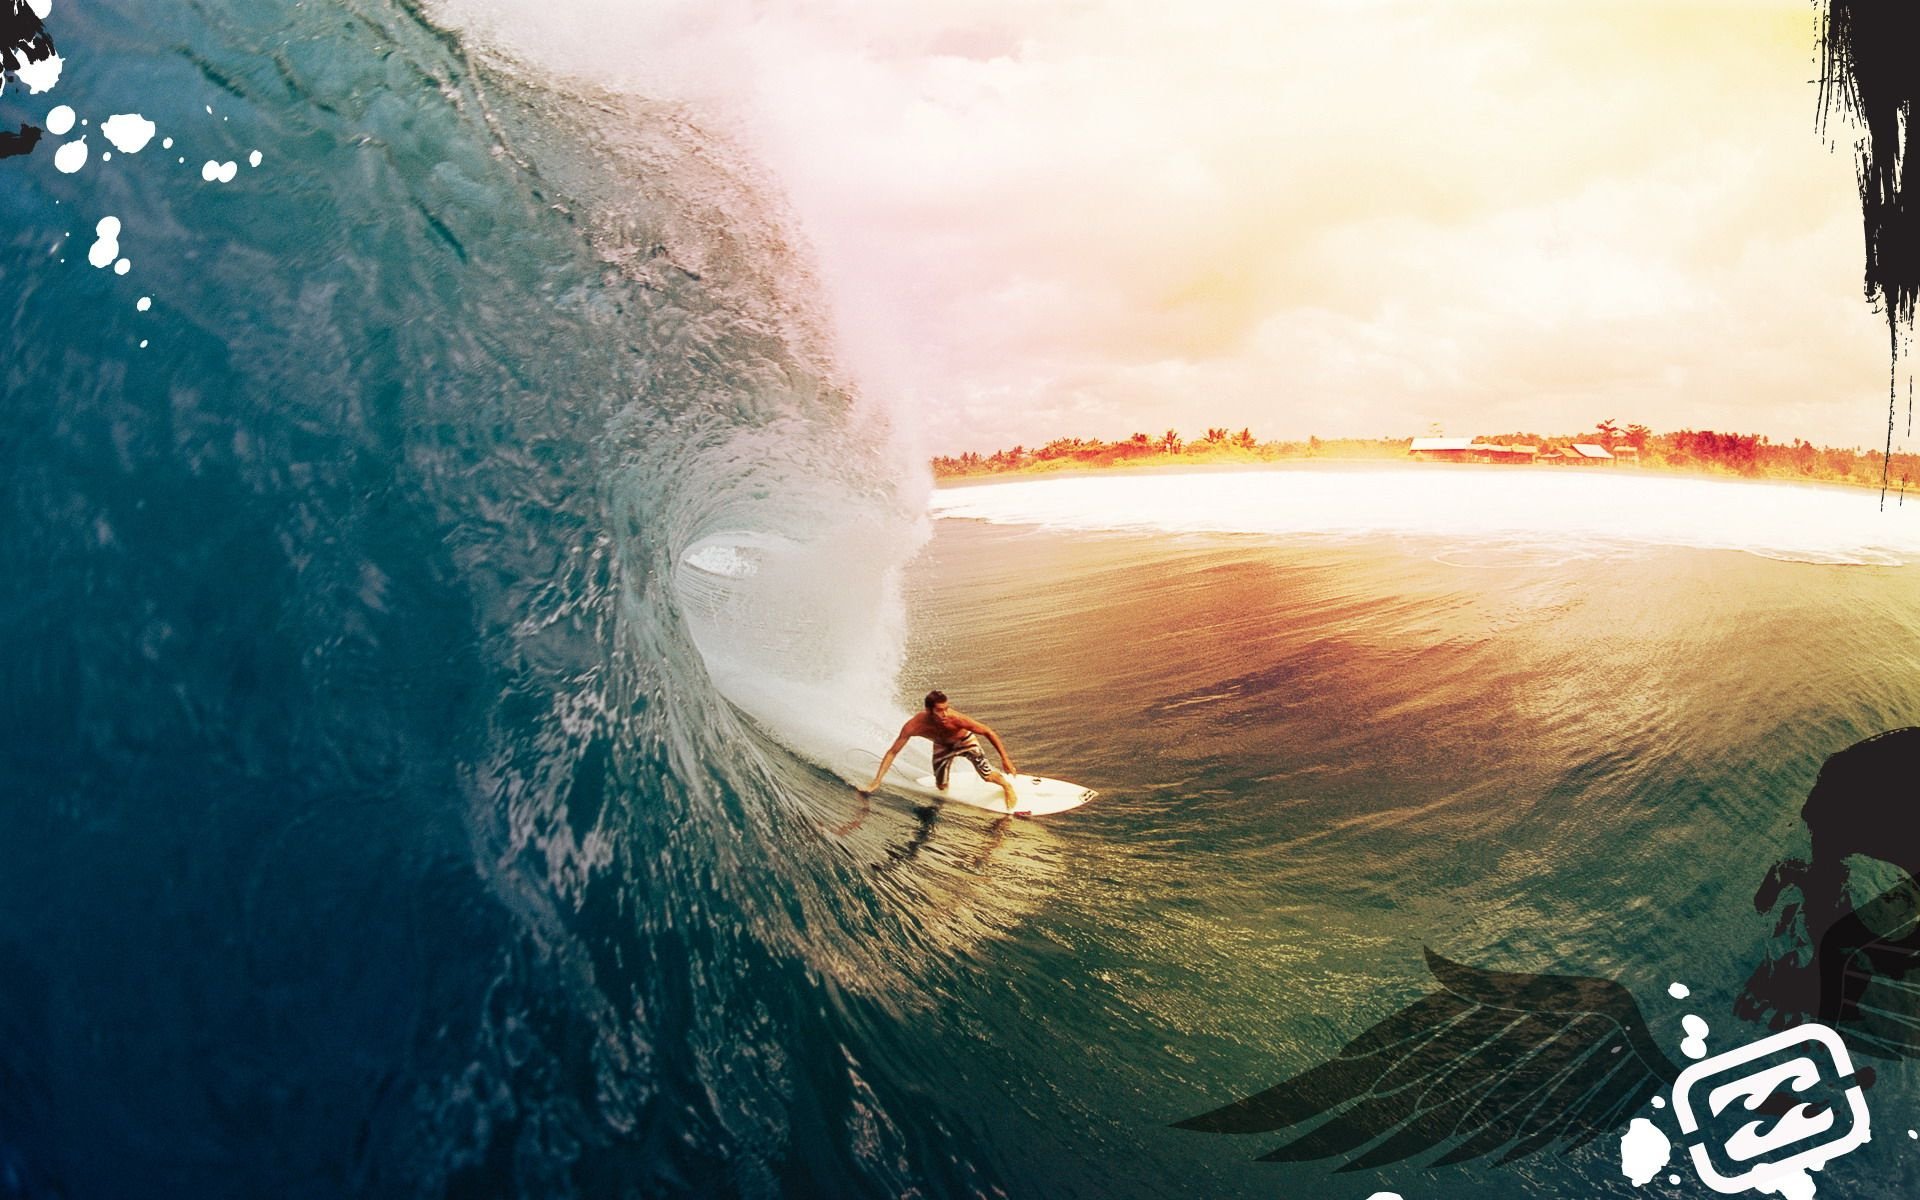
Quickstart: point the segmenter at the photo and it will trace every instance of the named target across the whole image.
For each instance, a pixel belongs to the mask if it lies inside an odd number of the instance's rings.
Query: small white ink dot
[[[1677,1186],[1682,1182],[1681,1177],[1677,1174],[1670,1173],[1667,1180],[1670,1185]]]
[[[1675,999],[1686,999],[1690,994],[1690,989],[1685,985],[1678,982],[1673,982],[1668,989],[1668,994]]]
[[[64,144],[56,150],[54,158],[55,167],[62,173],[71,174],[77,172],[85,165],[88,155],[88,148],[86,140],[82,138]]]
[[[114,263],[114,270],[117,275],[126,275],[130,269],[130,262],[126,257],[121,257]]]
[[[147,339],[142,339],[139,344],[139,347],[143,349],[147,347],[149,343]]]
[[[257,168],[260,164],[263,157],[261,152],[256,149],[251,152],[248,159],[250,167]]]
[[[112,264],[119,253],[118,236],[121,229],[121,223],[116,217],[108,216],[101,219],[96,225],[96,240],[87,253],[89,261],[95,268],[104,268]]]
[[[139,298],[136,305],[137,311],[144,312],[148,311],[151,306],[151,298],[144,296]]]
[[[101,159],[103,162],[111,160],[111,152],[102,152]]]
[[[170,137],[166,137],[162,139],[162,148],[173,148],[173,139]]]
[[[63,104],[55,107],[48,114],[46,127],[48,132],[57,135],[65,135],[74,127],[76,115],[74,109],[70,106]]]
[[[1652,1101],[1653,1107],[1657,1109],[1664,1109],[1666,1102],[1662,1097],[1655,1096]]]
[[[205,108],[206,113],[210,115],[212,114],[212,110],[210,105],[206,105]]]
[[[1691,1059],[1698,1060],[1704,1058],[1707,1052],[1706,1039],[1709,1029],[1708,1023],[1694,1013],[1683,1016],[1682,1023],[1686,1035],[1681,1044],[1682,1053]]]
[[[1907,1131],[1910,1139],[1920,1139],[1920,1131],[1911,1129]]]

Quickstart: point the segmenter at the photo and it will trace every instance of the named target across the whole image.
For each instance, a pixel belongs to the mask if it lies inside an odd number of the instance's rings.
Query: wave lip
[[[1495,542],[1553,552],[1575,549],[1663,546],[1734,550],[1776,559],[1821,564],[1897,566],[1920,561],[1920,504],[1911,512],[1898,502],[1881,512],[1877,492],[1810,485],[1665,477],[1619,471],[1394,467],[1385,469],[1289,469],[1023,480],[938,489],[929,504],[935,517],[1093,532],[1214,533],[1325,537],[1426,536]]]

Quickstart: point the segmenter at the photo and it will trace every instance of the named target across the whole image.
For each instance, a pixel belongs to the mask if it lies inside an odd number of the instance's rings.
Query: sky
[[[835,311],[841,354],[862,388],[888,399],[934,453],[1222,425],[1272,438],[1577,432],[1603,419],[1877,448],[1887,433],[1888,327],[1866,304],[1851,128],[1817,126],[1817,7],[1809,0],[1612,2],[1329,0],[1169,3],[1140,0],[801,0],[780,4],[741,0],[448,0],[457,21],[482,26],[543,66],[625,91],[683,99],[747,146],[780,186]]]

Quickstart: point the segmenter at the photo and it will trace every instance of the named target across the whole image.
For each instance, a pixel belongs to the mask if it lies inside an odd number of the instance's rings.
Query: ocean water
[[[1617,1139],[1507,1165],[1421,1169],[1420,1161],[1338,1176],[1331,1163],[1256,1163],[1283,1135],[1220,1136],[1151,1127],[1253,1093],[1331,1058],[1345,1041],[1432,988],[1422,949],[1488,969],[1608,977],[1627,986],[1676,1063],[1683,1015],[1704,1016],[1715,1053],[1763,1033],[1731,1015],[1742,984],[1768,955],[1774,917],[1755,911],[1753,894],[1773,862],[1808,852],[1798,810],[1824,756],[1920,712],[1920,589],[1913,519],[1879,519],[1873,494],[1707,481],[1323,466],[1291,471],[1054,479],[941,489],[935,537],[911,573],[913,687],[935,683],[1005,733],[1021,769],[1061,774],[1103,789],[1094,805],[1039,830],[1059,884],[1011,936],[1034,994],[1018,1017],[1079,1048],[1050,1083],[1121,1176],[1096,1180],[1061,1146],[1025,1164],[1025,1179],[1096,1194],[1234,1195],[1640,1195],[1621,1175]],[[1820,1194],[1905,1196],[1920,1175],[1904,1131],[1919,1115],[1911,1066],[1881,1064],[1876,1143],[1829,1168]],[[1609,525],[1564,533],[1567,489],[1605,501]],[[1388,534],[1350,506],[1364,492],[1375,509],[1420,515]],[[1835,517],[1823,539],[1805,536],[1819,516]]]
[[[1539,489],[1604,482],[1425,474],[1270,473],[1259,484],[1129,481],[1117,497],[1058,482],[928,492],[893,417],[840,375],[804,254],[749,160],[688,112],[535,73],[403,4],[56,5],[62,100],[87,115],[140,111],[179,143],[58,174],[42,155],[6,162],[0,265],[11,323],[0,469],[0,1196],[1017,1196],[1630,1194],[1606,1145],[1486,1173],[1406,1164],[1366,1174],[1253,1161],[1269,1141],[1180,1131],[1171,1124],[1309,1066],[1426,988],[1421,947],[1487,967],[1603,973],[1632,987],[1661,1038],[1678,1042],[1677,977],[1718,1030],[1772,929],[1749,901],[1766,867],[1796,848],[1798,806],[1824,754],[1920,713],[1920,588],[1910,508],[1833,510],[1838,492],[1607,493],[1615,519],[1562,528],[1595,502]],[[1017,822],[853,793],[832,767],[849,746],[874,748],[933,684],[1004,732],[1020,764],[1099,787],[1096,804],[1053,822]],[[1840,1195],[1910,1195],[1912,1149],[1888,1136],[1830,1169]],[[1887,1129],[1920,1122],[1911,1070],[1889,1067],[1875,1097]],[[85,265],[90,229],[117,215],[127,275]],[[263,160],[209,185],[199,162]]]

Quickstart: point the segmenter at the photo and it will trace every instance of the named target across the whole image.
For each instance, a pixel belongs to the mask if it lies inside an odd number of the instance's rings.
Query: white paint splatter
[[[1779,1176],[1757,1183],[1749,1190],[1779,1194],[1785,1200],[1814,1200],[1817,1185],[1807,1170],[1793,1170]]]
[[[112,156],[110,152],[102,152],[101,159],[103,162],[110,161]]]
[[[1652,1100],[1652,1106],[1656,1109],[1664,1109],[1666,1105],[1666,1101],[1662,1097],[1656,1096]]]
[[[56,167],[60,172],[70,174],[79,171],[87,161],[88,151],[85,137],[64,144],[55,151],[54,162]]]
[[[124,257],[120,257],[114,264],[114,270],[117,275],[126,275],[130,269],[130,260]]]
[[[1643,1186],[1652,1180],[1667,1166],[1671,1156],[1672,1144],[1667,1135],[1646,1118],[1634,1118],[1621,1141],[1621,1171],[1636,1187]]]
[[[47,131],[55,135],[63,136],[73,128],[76,118],[75,110],[70,106],[63,104],[55,107],[49,111],[46,123]]]
[[[221,165],[219,178],[222,183],[231,182],[237,175],[238,167],[236,162],[230,160]]]
[[[36,61],[23,61],[13,72],[16,78],[27,87],[31,94],[38,94],[48,91],[56,85],[60,77],[63,65],[62,59],[57,53]]]
[[[1682,1181],[1681,1177],[1677,1173],[1673,1174],[1669,1174],[1666,1181],[1671,1185],[1678,1186]]]
[[[144,312],[148,311],[151,306],[151,298],[147,296],[139,297],[136,305],[137,311]]]
[[[1911,1129],[1907,1131],[1910,1139],[1920,1139],[1920,1131]]]
[[[219,163],[215,160],[207,160],[203,165],[201,172],[203,180],[209,182],[216,180],[219,172]]]
[[[1673,982],[1668,989],[1668,994],[1675,999],[1686,999],[1690,994],[1690,989],[1685,985],[1679,982]]]
[[[1371,1195],[1367,1200],[1403,1200],[1399,1193],[1381,1191]]]
[[[1708,1024],[1697,1015],[1687,1014],[1681,1019],[1686,1036],[1681,1043],[1681,1050],[1688,1058],[1697,1060],[1703,1058],[1707,1052],[1706,1037],[1709,1031]]]
[[[162,149],[168,149],[172,148],[174,143],[172,137],[167,137],[162,140]]]
[[[51,10],[51,0],[27,0],[27,5],[36,17],[44,21],[48,16]]]
[[[210,115],[212,114],[212,110],[210,105],[206,105],[205,108],[206,113]]]
[[[105,268],[117,258],[119,253],[118,238],[121,228],[121,222],[115,216],[108,216],[101,219],[96,225],[96,240],[88,251],[88,260],[95,268]]]
[[[250,167],[257,168],[260,164],[263,158],[262,153],[256,149],[249,153],[248,160]]]
[[[143,349],[147,347],[150,342],[146,339],[142,339],[139,344],[139,347]]]
[[[124,113],[111,116],[101,125],[101,131],[120,151],[130,154],[137,153],[147,145],[156,132],[155,123],[136,113]]]
[[[218,181],[222,183],[231,182],[237,174],[237,163],[230,160],[224,163],[214,160],[207,160],[203,165],[201,172],[203,180],[210,182]]]

